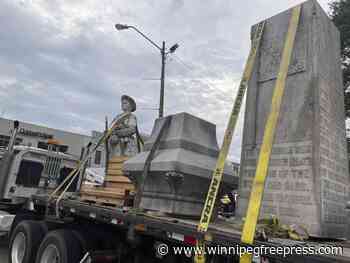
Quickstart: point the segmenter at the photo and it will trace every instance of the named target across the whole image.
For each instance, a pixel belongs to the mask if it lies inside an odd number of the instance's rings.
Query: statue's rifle
[[[79,162],[77,167],[70,172],[69,174],[56,189],[52,192],[48,198],[48,200],[47,204],[49,205],[51,199],[56,196],[57,193],[66,185],[64,189],[58,197],[56,201],[56,216],[58,217],[59,215],[58,204],[74,180],[80,173],[88,161],[96,151],[99,147],[101,145],[106,141],[108,140],[116,126],[120,124],[120,122],[124,120],[129,117],[131,113],[127,112],[128,113],[124,113],[117,118],[112,124],[110,128],[101,136],[97,142],[92,148],[88,154],[84,156],[84,158]]]

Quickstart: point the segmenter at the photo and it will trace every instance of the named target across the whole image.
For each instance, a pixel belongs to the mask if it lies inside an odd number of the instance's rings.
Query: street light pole
[[[165,45],[165,41],[162,42],[162,47],[159,46],[147,36],[139,30],[136,27],[123,24],[116,24],[115,27],[118,30],[133,29],[147,40],[155,47],[161,52],[161,84],[160,91],[159,112],[159,118],[163,117],[164,115],[164,91],[165,87],[164,83],[165,75],[165,69],[166,55],[169,53],[173,53],[179,46],[180,45],[176,44],[169,48],[169,51],[166,51]]]
[[[165,50],[165,41],[163,41],[162,44],[161,56],[162,60],[161,75],[161,82],[160,95],[159,112],[159,118],[163,117],[164,113],[164,85],[165,67],[165,61],[166,57]]]

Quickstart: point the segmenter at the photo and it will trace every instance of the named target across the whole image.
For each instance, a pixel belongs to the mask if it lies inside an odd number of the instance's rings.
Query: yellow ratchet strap
[[[204,207],[202,211],[201,218],[197,230],[202,233],[208,232],[207,231],[214,208],[219,188],[222,178],[225,163],[229,150],[235,128],[245,93],[247,88],[248,82],[251,77],[256,57],[262,38],[265,25],[265,21],[258,24],[253,37],[251,49],[248,57],[235,101],[225,133],[222,145],[212,177],[211,183],[207,195]],[[197,240],[197,248],[204,253],[201,255],[195,255],[195,263],[201,263],[205,262],[205,258],[204,254],[205,246],[204,240]]]
[[[285,42],[280,66],[276,81],[269,115],[266,123],[263,140],[259,156],[255,177],[253,183],[245,221],[241,238],[241,241],[246,244],[253,244],[255,232],[259,215],[263,194],[266,179],[268,170],[270,157],[272,148],[282,100],[285,88],[289,65],[291,60],[293,49],[301,11],[301,6],[299,5],[293,9]],[[251,263],[252,259],[252,255],[247,253],[240,257],[240,263]]]

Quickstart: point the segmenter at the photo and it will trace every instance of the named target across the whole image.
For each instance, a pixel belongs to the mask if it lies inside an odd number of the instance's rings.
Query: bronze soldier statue
[[[126,118],[114,129],[109,141],[110,147],[110,152],[111,156],[132,156],[141,151],[142,143],[143,145],[142,139],[138,132],[136,116],[132,112],[136,112],[136,103],[134,99],[124,94],[121,98],[121,108],[124,114],[127,112],[131,114]],[[118,114],[112,122],[113,123],[121,114]]]

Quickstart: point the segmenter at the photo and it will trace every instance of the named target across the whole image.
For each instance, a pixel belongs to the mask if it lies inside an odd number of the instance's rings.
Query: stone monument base
[[[151,163],[150,168],[141,193],[141,198],[140,207],[144,209],[159,211],[170,214],[189,217],[199,217],[202,211],[217,158],[219,149],[217,144],[216,135],[216,128],[214,124],[208,122],[186,113],[181,113],[175,115],[157,119],[150,140],[145,143],[145,151],[138,154],[127,161],[124,166],[124,171],[134,182],[138,182],[142,174],[146,160],[151,150],[162,125],[166,118],[171,118],[170,123],[164,132],[157,150]],[[238,184],[238,177],[233,177],[233,171],[227,164],[224,171],[221,192],[227,192],[237,188]]]

